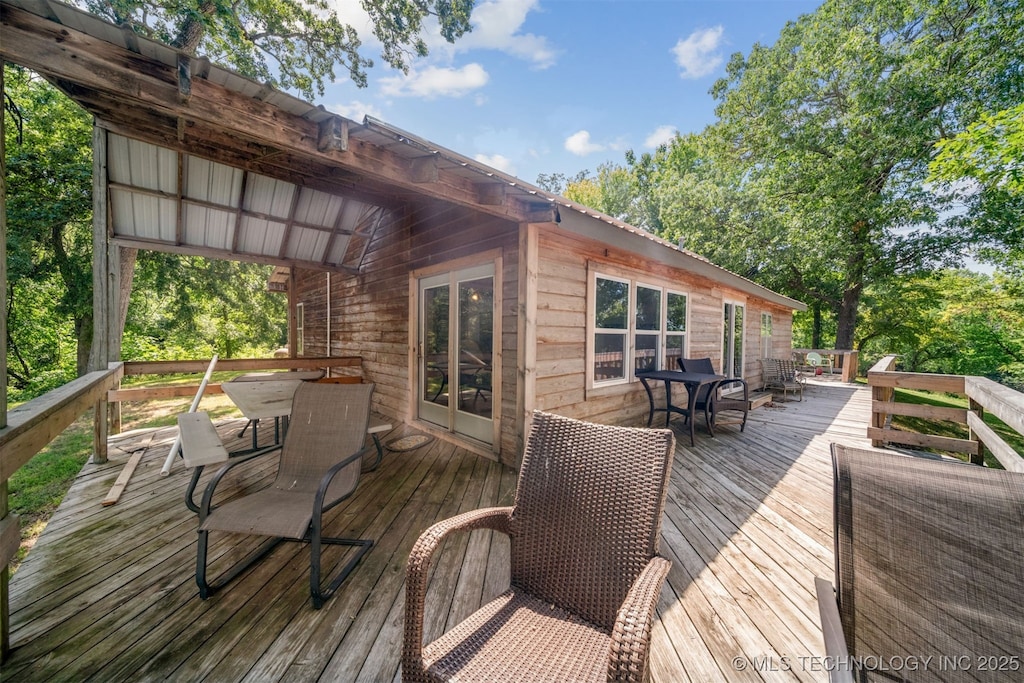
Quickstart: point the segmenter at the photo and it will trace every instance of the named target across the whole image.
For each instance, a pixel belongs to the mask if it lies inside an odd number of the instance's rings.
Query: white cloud
[[[722,25],[706,29],[699,29],[690,34],[687,38],[679,40],[672,50],[677,64],[681,69],[680,77],[691,79],[700,78],[712,74],[723,63],[723,56],[719,50],[724,30]]]
[[[489,81],[489,76],[482,66],[476,63],[472,63],[460,68],[430,66],[417,70],[411,70],[407,75],[384,78],[380,80],[383,94],[394,96],[408,96],[432,99],[438,97],[461,97],[485,85]]]
[[[591,141],[590,133],[584,129],[568,137],[565,141],[564,145],[565,149],[574,154],[580,156],[584,156],[604,150],[605,146]]]
[[[325,106],[328,110],[357,122],[361,123],[366,115],[379,119],[384,118],[381,110],[375,105],[356,100],[354,100],[346,104],[333,104]]]
[[[478,154],[473,158],[478,161],[500,171],[514,176],[515,172],[513,164],[511,160],[500,154],[489,155],[483,154]]]
[[[648,135],[644,142],[646,148],[654,149],[671,141],[675,136],[677,131],[674,126],[666,125],[660,126]]]
[[[477,48],[498,50],[530,62],[538,68],[546,68],[555,63],[559,52],[551,47],[547,38],[530,33],[519,33],[529,13],[538,7],[540,0],[490,0],[476,4],[472,12],[471,18],[473,30],[456,41],[453,48],[458,51],[463,51]]]

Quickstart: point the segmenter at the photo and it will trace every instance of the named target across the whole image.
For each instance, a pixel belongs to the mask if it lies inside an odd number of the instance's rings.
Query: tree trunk
[[[123,337],[132,288],[135,266],[138,250],[133,248],[120,247],[120,268],[119,291],[118,314],[117,345],[120,349],[120,341]]]
[[[822,348],[821,344],[822,328],[822,321],[821,306],[820,302],[815,302],[812,306],[812,338],[811,347],[815,349]]]
[[[77,376],[81,377],[89,371],[93,336],[93,327],[94,321],[92,313],[75,317],[74,325],[77,343],[76,372]]]

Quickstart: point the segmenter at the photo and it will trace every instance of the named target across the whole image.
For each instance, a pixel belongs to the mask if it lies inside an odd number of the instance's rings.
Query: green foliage
[[[982,185],[999,187],[1011,194],[1024,194],[1024,102],[1016,106],[991,114],[983,114],[981,118],[956,136],[940,140],[936,145],[937,154],[930,163],[931,179],[942,182],[953,182],[971,178]]]
[[[870,364],[881,356],[893,353],[901,354],[901,367],[909,371],[984,376],[1012,387],[1024,390],[1024,283],[1018,279],[999,274],[991,276],[959,270],[948,270],[918,277],[891,280],[866,292],[857,345],[862,353],[862,363]]]
[[[192,54],[201,54],[248,77],[285,89],[293,88],[309,98],[323,94],[325,84],[335,80],[338,65],[360,88],[367,85],[366,69],[374,63],[360,54],[361,42],[355,28],[341,21],[332,3],[322,0],[85,0],[85,5],[91,12]],[[475,0],[364,0],[360,3],[369,14],[385,60],[394,67],[407,71],[409,54],[426,55],[427,47],[421,36],[424,19],[435,17],[446,40],[452,42],[471,29],[469,19]]]
[[[8,325],[9,370],[14,401],[21,391],[44,391],[75,377],[83,368],[91,341],[92,311],[91,254],[92,249],[91,196],[92,157],[90,151],[92,120],[58,91],[36,75],[19,67],[5,65],[5,91],[8,98],[6,136],[8,249]]]

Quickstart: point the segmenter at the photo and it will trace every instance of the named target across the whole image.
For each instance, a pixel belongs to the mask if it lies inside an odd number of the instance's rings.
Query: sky
[[[715,120],[715,102],[709,91],[734,53],[748,54],[754,43],[774,44],[784,24],[816,9],[822,1],[791,0],[478,0],[472,15],[473,31],[451,45],[435,32],[426,36],[431,54],[413,61],[407,75],[384,64],[367,18],[356,0],[332,0],[342,19],[359,30],[364,54],[377,63],[368,73],[369,87],[359,88],[342,75],[315,103],[360,123],[366,114],[534,184],[539,174],[595,172],[602,163],[624,164],[625,151],[651,151],[677,133],[698,132]]]

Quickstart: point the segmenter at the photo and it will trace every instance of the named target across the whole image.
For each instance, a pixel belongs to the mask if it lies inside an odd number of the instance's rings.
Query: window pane
[[[734,334],[734,342],[733,349],[734,353],[732,366],[733,376],[742,377],[743,373],[743,349],[744,337],[743,333],[744,325],[744,305],[735,305],[733,336]]]
[[[668,293],[667,298],[667,306],[666,331],[673,332],[686,332],[686,319],[687,297],[684,295]]]
[[[619,334],[597,333],[595,337],[594,370],[594,380],[597,382],[614,379],[623,379],[625,375],[625,360],[626,334]]]
[[[659,337],[657,335],[637,334],[635,340],[634,372],[637,372],[657,370],[658,358]]]
[[[629,283],[597,277],[596,285],[595,327],[603,329],[628,329],[628,322]]]
[[[638,286],[637,291],[636,322],[636,330],[644,330],[657,331],[661,329],[661,290]]]
[[[674,370],[679,370],[678,359],[683,356],[683,351],[684,335],[667,335],[666,340],[666,348],[665,369]]]

